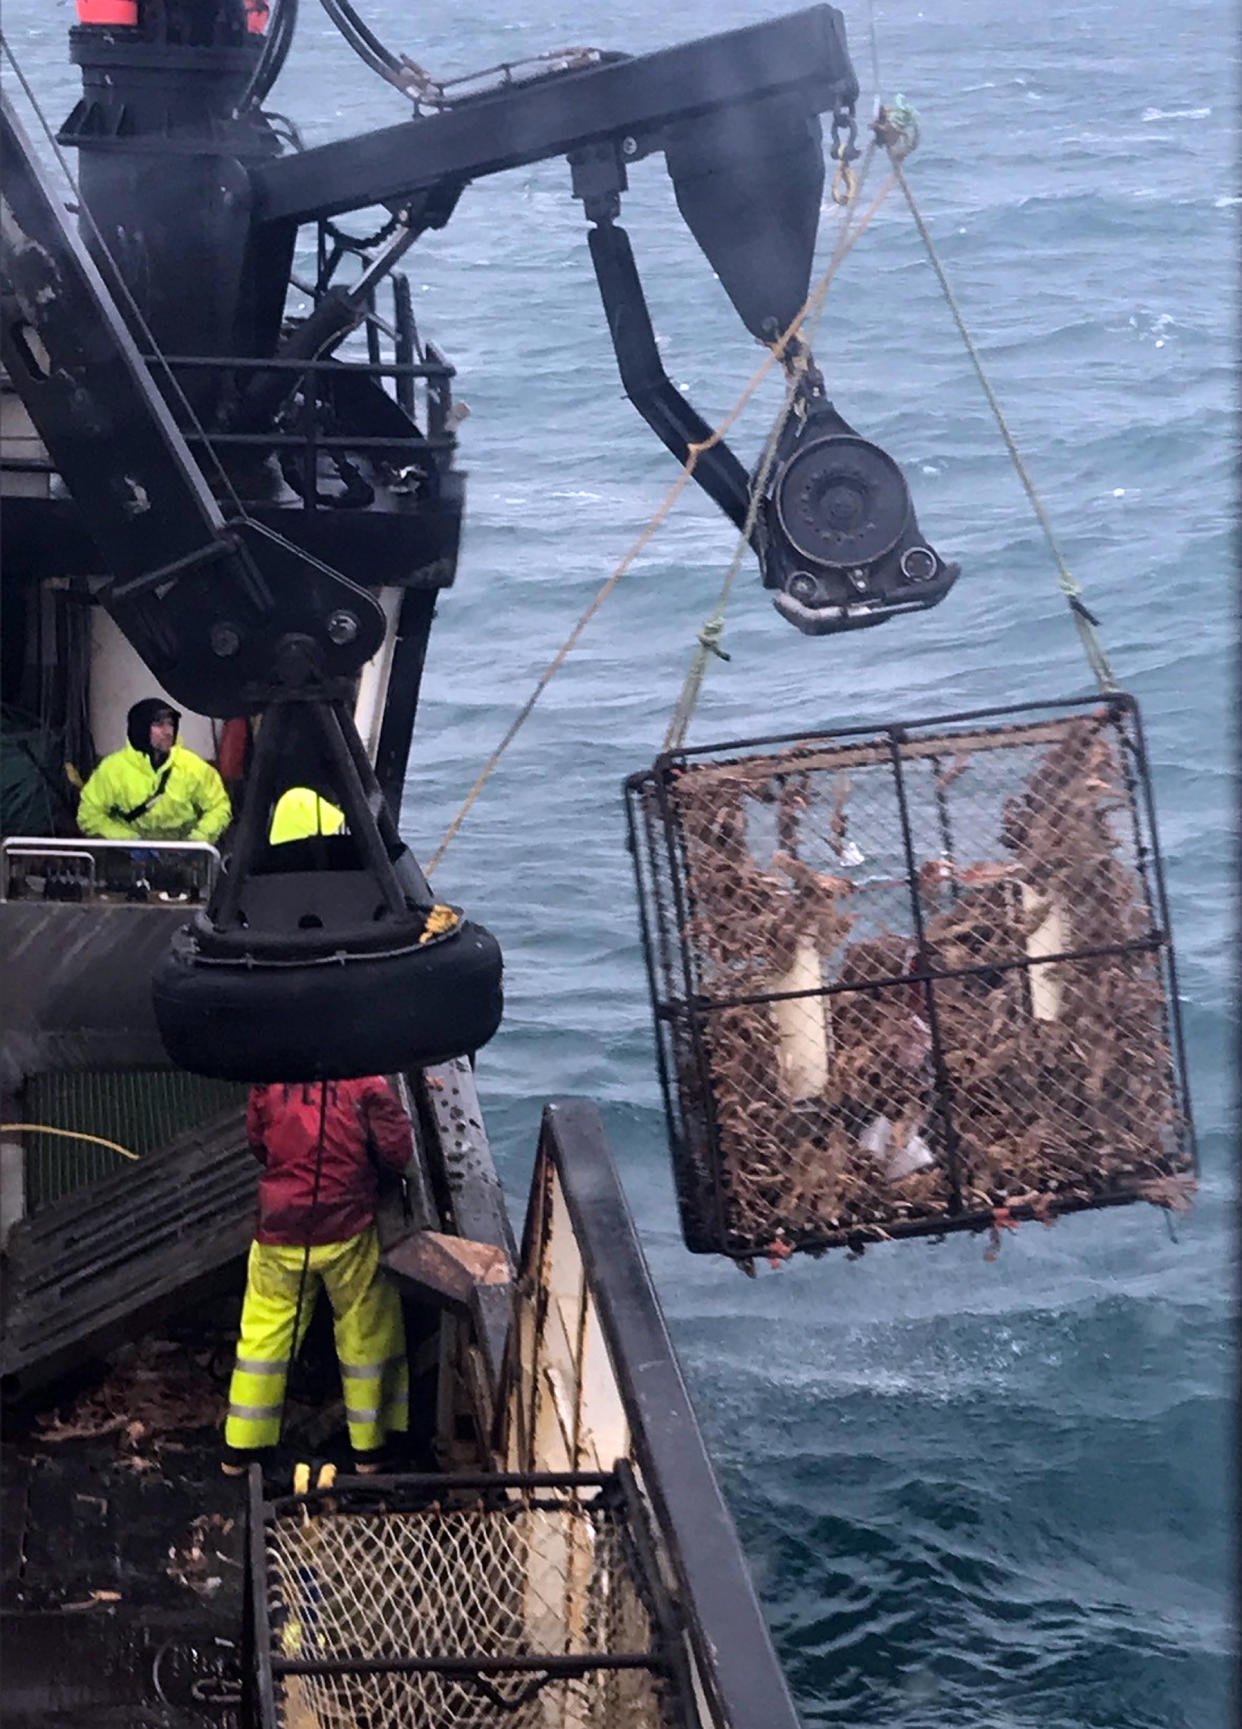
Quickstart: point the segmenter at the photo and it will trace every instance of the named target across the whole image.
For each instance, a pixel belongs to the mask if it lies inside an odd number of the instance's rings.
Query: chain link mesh
[[[410,1511],[343,1510],[332,1504],[280,1513],[267,1525],[268,1601],[273,1657],[296,1660],[464,1659],[463,1672],[397,1671],[277,1676],[278,1720],[283,1729],[487,1729],[502,1724],[524,1729],[674,1729],[686,1723],[657,1651],[647,1589],[621,1509],[607,1500],[585,1501],[539,1493],[453,1506],[433,1505]],[[575,1676],[538,1670],[470,1671],[472,1658],[609,1657],[642,1655],[641,1667],[595,1667]]]
[[[1136,719],[1127,702],[995,726],[982,717],[755,749],[750,755],[699,753],[669,758],[629,784],[640,896],[685,1234],[690,1246],[746,1256],[773,1246],[814,1247],[991,1222],[997,1209],[1037,1216],[1139,1196],[1179,1205],[1193,1161],[1167,936],[1159,910],[1155,849]]]

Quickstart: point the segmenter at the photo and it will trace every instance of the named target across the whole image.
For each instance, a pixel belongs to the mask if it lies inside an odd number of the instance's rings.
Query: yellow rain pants
[[[309,1326],[320,1282],[325,1286],[334,1316],[334,1333],[351,1444],[357,1454],[381,1449],[388,1434],[408,1429],[408,1373],[400,1298],[380,1266],[377,1234],[373,1225],[347,1241],[311,1246],[297,1340],[292,1337],[306,1247],[252,1243],[237,1358],[231,1382],[225,1437],[227,1446],[244,1452],[278,1443],[287,1373]]]

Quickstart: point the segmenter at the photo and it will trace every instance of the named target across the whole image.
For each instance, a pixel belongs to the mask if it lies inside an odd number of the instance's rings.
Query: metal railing
[[[589,1470],[604,1461],[626,1460],[649,1512],[653,1546],[676,1603],[681,1658],[691,1682],[698,1729],[796,1729],[797,1719],[728,1509],[715,1478],[595,1107],[585,1100],[559,1100],[545,1108],[520,1257],[517,1302],[501,1398],[500,1455],[509,1468]]]
[[[180,355],[143,356],[158,381],[166,372],[214,375],[230,394],[242,394],[245,383],[278,374],[290,374],[290,396],[300,392],[296,430],[223,430],[191,424],[179,413],[182,434],[193,450],[214,452],[233,469],[240,454],[261,461],[273,454],[298,455],[299,489],[305,510],[312,512],[325,506],[318,489],[319,456],[345,456],[352,452],[386,464],[396,473],[418,467],[420,458],[430,458],[436,467],[446,466],[457,444],[453,428],[451,383],[456,371],[433,344],[427,343],[423,361],[292,359],[279,357]],[[409,431],[375,434],[329,431],[326,383],[352,377],[391,381],[396,403],[412,422]],[[56,466],[35,439],[14,437],[0,451],[0,469],[27,474],[56,474]]]
[[[320,456],[354,452],[384,462],[397,471],[416,466],[419,457],[430,455],[438,464],[449,458],[456,445],[451,416],[451,381],[456,371],[430,343],[424,361],[307,359],[177,355],[143,358],[159,372],[166,367],[177,373],[209,373],[227,381],[228,389],[244,397],[246,384],[281,374],[290,374],[289,396],[300,392],[296,430],[216,430],[182,426],[183,434],[192,448],[248,455],[260,460],[273,453],[299,454],[300,490],[307,512],[321,508],[317,477]],[[353,377],[392,381],[397,402],[413,423],[418,417],[417,383],[424,384],[421,429],[414,423],[408,432],[374,435],[326,430],[325,384]]]
[[[594,1106],[566,1099],[545,1108],[516,1284],[490,1287],[512,1305],[506,1361],[491,1399],[497,1413],[493,1472],[337,1478],[299,1496],[265,1494],[260,1468],[251,1470],[247,1580],[246,1729],[302,1722],[483,1729],[503,1723],[534,1729],[797,1729],[797,1718],[727,1509],[710,1465]]]
[[[208,900],[222,861],[216,847],[202,842],[108,840],[77,837],[70,839],[13,835],[0,842],[0,901],[30,900],[84,903],[176,904],[199,905]]]

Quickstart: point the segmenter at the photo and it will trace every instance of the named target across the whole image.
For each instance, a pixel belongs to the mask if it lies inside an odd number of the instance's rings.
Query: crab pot
[[[627,1464],[609,1473],[404,1476],[337,1480],[330,1491],[266,1500],[257,1467],[252,1469],[249,1500],[245,1674],[253,1729],[545,1729],[687,1729],[701,1721],[680,1644],[675,1611],[655,1556],[646,1508]]]
[[[1142,1199],[1184,1208],[1196,1168],[1170,936],[1138,710],[1130,697],[1063,703],[966,714],[879,728],[753,741],[666,755],[627,783],[628,811],[675,1174],[687,1246],[737,1257],[972,1229]]]

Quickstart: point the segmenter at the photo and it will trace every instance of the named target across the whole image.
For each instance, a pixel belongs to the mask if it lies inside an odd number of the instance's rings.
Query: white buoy
[[[823,995],[808,994],[770,1004],[777,1031],[781,1080],[787,1094],[795,1103],[822,1095],[827,1084],[829,1064],[829,1020]],[[791,968],[772,979],[771,989],[782,992],[820,993],[823,984],[821,958],[812,940],[803,937],[798,942]]]
[[[1022,912],[1029,917],[1047,907],[1046,915],[1026,939],[1026,952],[1029,958],[1068,952],[1070,941],[1069,922],[1062,904],[1055,899],[1042,896],[1027,883],[1021,883]],[[1032,1013],[1035,1018],[1044,1021],[1057,1020],[1060,1011],[1063,987],[1055,965],[1031,966],[1028,974]]]

